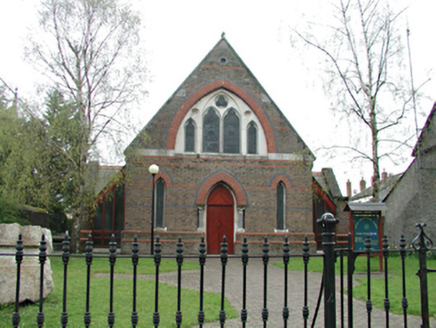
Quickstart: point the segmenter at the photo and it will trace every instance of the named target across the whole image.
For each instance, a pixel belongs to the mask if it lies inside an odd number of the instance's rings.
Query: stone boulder
[[[11,253],[15,254],[16,250],[15,246],[19,235],[21,233],[24,247],[23,254],[39,254],[38,247],[43,234],[47,243],[47,254],[51,253],[53,249],[52,244],[52,236],[50,230],[39,226],[21,226],[17,224],[0,224],[0,253]],[[33,302],[39,301],[40,276],[40,265],[38,256],[24,256],[21,264],[20,287],[20,295],[19,299],[20,303],[27,300]],[[15,302],[17,270],[15,255],[11,256],[0,256],[0,304],[7,304]],[[43,298],[47,297],[54,288],[50,260],[48,257],[44,265],[44,279]]]

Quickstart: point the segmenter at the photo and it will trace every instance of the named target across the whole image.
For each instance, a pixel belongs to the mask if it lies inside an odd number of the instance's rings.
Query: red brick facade
[[[152,182],[148,169],[151,164],[157,164],[160,169],[155,181],[162,177],[164,184],[164,203],[163,226],[155,228],[154,234],[160,236],[164,252],[174,252],[174,244],[180,234],[188,252],[195,252],[201,237],[208,238],[206,231],[207,221],[208,195],[216,186],[222,185],[229,190],[234,200],[234,216],[227,218],[234,228],[234,236],[225,236],[235,243],[235,252],[239,252],[239,245],[244,235],[254,245],[259,245],[265,236],[278,245],[287,234],[292,244],[299,248],[306,234],[314,244],[313,225],[312,171],[313,155],[281,112],[226,40],[223,37],[152,119],[126,150],[126,165],[124,230],[122,240],[122,251],[129,252],[133,235],[138,235],[143,252],[149,248],[151,224]],[[222,125],[227,114],[234,107],[241,128],[237,135],[241,140],[238,152],[229,154],[222,151],[212,152],[203,152],[206,127],[204,115],[212,103]],[[184,151],[183,140],[188,137],[183,130],[190,116],[195,128],[195,151]],[[247,121],[255,127],[257,152],[249,153],[245,145],[249,142]],[[277,230],[279,213],[283,213],[284,229]],[[220,105],[214,96],[226,98],[224,105]],[[284,187],[284,196],[277,191],[280,181]],[[224,131],[220,130],[222,143]],[[278,212],[281,203],[283,208]]]

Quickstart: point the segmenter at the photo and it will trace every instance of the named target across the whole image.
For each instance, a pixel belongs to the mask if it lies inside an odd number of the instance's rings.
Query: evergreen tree
[[[80,144],[80,124],[77,118],[77,108],[70,102],[66,102],[58,91],[54,90],[47,96],[45,113],[42,118],[26,115],[26,111],[8,105],[6,100],[1,102],[0,113],[0,196],[3,202],[14,207],[26,205],[46,210],[55,217],[64,217],[70,211],[74,202],[74,193],[78,179],[75,165],[79,153],[78,148]],[[11,209],[10,213],[14,213]]]

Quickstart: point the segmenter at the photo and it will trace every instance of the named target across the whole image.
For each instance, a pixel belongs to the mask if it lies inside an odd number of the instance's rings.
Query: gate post
[[[428,299],[428,295],[427,272],[436,272],[436,270],[431,270],[427,268],[427,263],[426,254],[429,249],[433,247],[433,243],[430,238],[426,235],[424,231],[425,223],[415,225],[420,229],[419,235],[412,241],[413,248],[419,252],[419,270],[417,273],[420,279],[421,301],[421,313],[422,323],[421,328],[430,328],[429,314]]]
[[[330,213],[325,213],[318,221],[324,229],[323,235],[323,242],[322,242],[324,254],[324,286],[325,284],[324,293],[324,328],[336,328],[336,300],[335,296],[336,291],[335,284],[335,255],[334,251],[335,243],[334,237],[335,235],[334,230],[338,220]]]

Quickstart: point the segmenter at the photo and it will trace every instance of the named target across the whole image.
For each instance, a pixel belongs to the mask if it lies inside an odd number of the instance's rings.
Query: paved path
[[[247,305],[249,318],[246,326],[251,328],[264,327],[261,315],[263,304],[263,264],[261,259],[250,259],[247,272]],[[269,312],[268,327],[283,327],[282,311],[284,297],[283,293],[284,277],[284,270],[270,263],[268,267],[268,290],[267,305]],[[290,310],[290,318],[288,322],[288,327],[303,327],[302,309],[304,304],[304,274],[300,271],[290,271],[288,281],[289,286],[288,306]],[[226,285],[225,296],[239,313],[242,307],[242,267],[240,259],[229,259],[226,271]],[[219,259],[208,259],[205,268],[205,291],[221,292],[221,264]],[[309,314],[308,327],[311,327],[321,284],[321,273],[308,272],[308,298]],[[354,328],[367,328],[366,302],[354,300]],[[183,288],[199,289],[199,271],[188,271],[183,273],[182,280]],[[372,327],[385,327],[385,312],[374,307],[371,317]],[[176,273],[167,273],[160,276],[160,282],[177,285]],[[390,326],[398,328],[403,327],[403,316],[390,314]],[[324,327],[323,301],[314,327]],[[421,319],[415,316],[408,316],[408,327],[420,327]],[[241,327],[240,318],[226,320],[225,327]],[[337,292],[337,326],[340,327],[340,293]],[[219,327],[219,323],[204,324],[203,327]],[[436,327],[436,321],[432,321],[432,327]],[[347,318],[345,312],[345,326],[347,326]],[[339,281],[336,286],[339,287]]]
[[[249,319],[246,327],[255,328],[264,327],[261,315],[263,304],[263,264],[261,259],[250,259],[248,264],[247,277],[247,306]],[[266,326],[275,328],[284,326],[282,316],[283,302],[284,270],[272,264],[271,259],[268,269],[267,307],[269,311],[269,318]],[[300,271],[289,271],[288,305],[290,312],[288,327],[304,327],[303,323],[302,310],[304,303],[304,273]],[[240,259],[229,259],[226,269],[226,285],[225,296],[239,314],[242,307],[242,265]],[[207,259],[205,270],[205,280],[204,287],[206,291],[221,293],[221,263],[219,259]],[[309,314],[308,327],[311,327],[321,284],[321,273],[308,272],[308,300]],[[367,328],[366,301],[354,300],[354,328]],[[199,289],[199,270],[194,271],[184,271],[182,275],[182,287],[197,290]],[[374,307],[371,316],[372,328],[385,327],[385,313],[380,309]],[[160,282],[177,286],[177,272],[160,273]],[[402,315],[390,314],[390,326],[397,328],[404,327]],[[339,277],[336,284],[338,291],[336,296],[337,310],[337,328],[341,327],[340,321],[341,313],[340,304]],[[408,327],[417,328],[421,326],[421,318],[408,315]],[[323,300],[314,327],[324,327]],[[225,327],[233,328],[242,327],[240,319],[226,320]],[[220,327],[219,323],[215,322],[202,325],[206,328]],[[436,327],[436,320],[431,321],[431,327]],[[155,279],[153,276],[142,276],[141,278]],[[347,316],[345,308],[345,327],[347,327]],[[192,306],[198,307],[198,303]],[[347,301],[345,297],[345,307]],[[183,303],[183,307],[188,306]],[[346,280],[344,284],[346,289]]]

